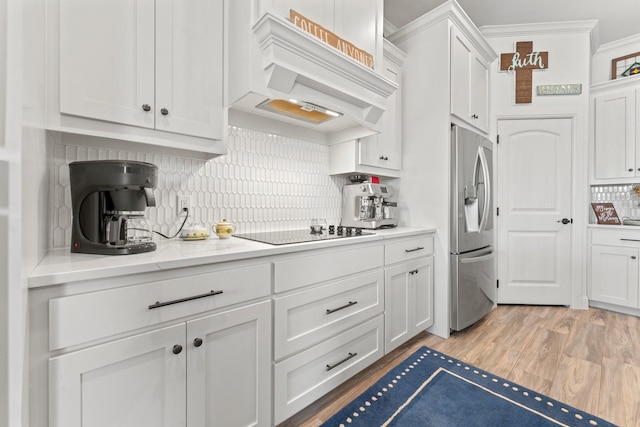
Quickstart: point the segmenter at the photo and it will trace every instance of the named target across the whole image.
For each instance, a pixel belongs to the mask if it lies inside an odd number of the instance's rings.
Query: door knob
[[[173,346],[172,352],[175,354],[179,354],[182,350],[182,346],[177,344]]]
[[[165,116],[169,114],[169,113],[168,109],[164,108],[161,109],[161,114]]]
[[[195,347],[199,347],[203,344],[203,340],[200,338],[195,338],[193,343]]]
[[[560,222],[565,225],[573,222],[571,218],[571,220],[567,218],[563,218],[562,220],[559,220],[556,222],[560,223]]]

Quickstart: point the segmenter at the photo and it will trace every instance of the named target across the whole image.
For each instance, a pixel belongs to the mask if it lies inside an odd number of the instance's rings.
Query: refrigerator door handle
[[[484,202],[482,215],[479,228],[481,232],[485,231],[488,220],[489,215],[491,214],[490,210],[491,192],[490,178],[487,163],[486,157],[483,149],[481,145],[478,151],[478,156],[479,162],[482,168],[482,173],[484,181]]]
[[[469,264],[478,262],[482,262],[494,258],[494,254],[493,252],[491,253],[486,255],[478,256],[480,257],[464,258],[460,259],[459,263],[464,264]]]

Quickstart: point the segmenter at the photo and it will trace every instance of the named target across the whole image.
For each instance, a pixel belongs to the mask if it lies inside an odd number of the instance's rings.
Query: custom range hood
[[[252,27],[251,14],[237,2],[231,1],[227,9],[229,28],[228,47],[228,86],[229,124],[289,136],[298,137],[314,142],[332,144],[371,135],[380,131],[387,98],[398,88],[397,84],[373,70],[302,30],[286,19],[270,12],[266,13]],[[374,64],[381,71],[382,63]]]

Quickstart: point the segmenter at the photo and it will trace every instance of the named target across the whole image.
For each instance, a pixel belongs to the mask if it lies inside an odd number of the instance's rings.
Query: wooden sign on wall
[[[516,52],[512,53],[503,53],[500,57],[500,71],[514,71],[516,76],[515,89],[516,92],[515,99],[516,104],[527,103],[532,103],[533,74],[533,70],[548,69],[548,52],[533,52],[533,41],[516,42]]]
[[[290,20],[297,26],[308,33],[318,38],[324,42],[337,49],[361,63],[373,69],[373,57],[370,53],[358,48],[351,43],[339,37],[335,34],[325,28],[310,20],[304,16],[291,9],[290,12]]]
[[[620,225],[621,223],[616,211],[612,203],[591,203],[594,212],[598,223],[599,224]]]

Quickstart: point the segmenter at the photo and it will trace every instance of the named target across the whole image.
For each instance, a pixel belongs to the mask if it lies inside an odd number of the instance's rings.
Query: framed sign
[[[591,203],[591,205],[595,214],[598,224],[621,225],[621,222],[614,207],[612,203]]]
[[[611,80],[616,79],[620,77],[624,77],[635,74],[639,74],[638,70],[640,70],[640,52],[636,52],[631,54],[612,59],[611,70]]]

